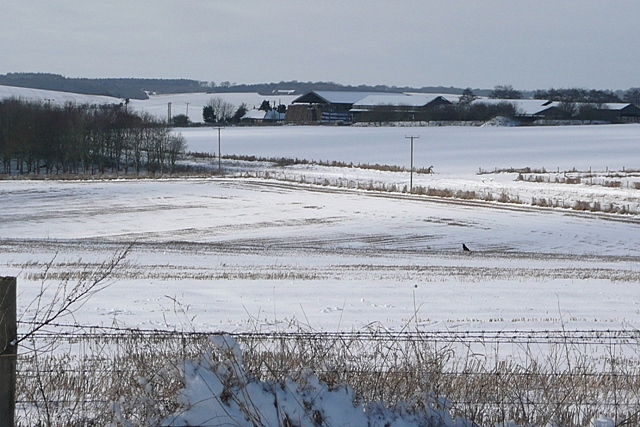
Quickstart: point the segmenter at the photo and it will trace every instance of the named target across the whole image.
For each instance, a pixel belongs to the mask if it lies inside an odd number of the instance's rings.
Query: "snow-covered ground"
[[[220,98],[234,106],[234,110],[238,108],[243,104],[250,110],[259,108],[262,102],[266,100],[270,102],[272,106],[281,104],[288,105],[299,95],[289,95],[275,94],[263,95],[256,93],[196,93],[190,94],[150,95],[148,100],[131,100],[130,105],[135,111],[148,113],[161,119],[167,119],[169,112],[174,116],[181,114],[187,115],[193,123],[203,123],[203,118],[202,111],[212,98]]]
[[[263,329],[283,329],[292,318],[318,330],[356,330],[377,322],[391,329],[400,329],[410,321],[422,329],[553,329],[564,327],[588,329],[638,327],[640,308],[637,244],[640,237],[638,174],[640,125],[514,127],[228,127],[221,130],[221,153],[410,167],[410,135],[414,135],[414,167],[433,166],[434,175],[308,165],[278,166],[225,161],[221,164],[229,176],[192,179],[132,180],[74,182],[2,180],[0,186],[0,275],[18,275],[21,309],[36,295],[44,265],[53,260],[53,270],[76,270],[109,258],[117,250],[135,242],[128,267],[117,273],[111,286],[95,296],[74,315],[77,323],[235,331],[254,327],[257,320]],[[473,193],[480,199],[505,195],[519,204],[406,195],[400,191],[413,180],[413,186]],[[207,128],[176,129],[186,137],[189,151],[217,153],[218,132]],[[633,215],[579,212],[568,208],[579,201],[623,208]],[[548,171],[539,182],[518,179],[518,173],[477,173],[524,167]],[[396,192],[365,191],[346,187],[369,182],[396,187]],[[193,94],[158,99],[157,108],[184,101],[198,108]],[[555,183],[575,174],[572,170],[583,171],[581,184]],[[537,207],[541,199],[565,208]],[[257,178],[266,172],[280,180]],[[135,108],[153,108],[149,100]],[[619,187],[601,185],[620,180]],[[473,250],[463,254],[462,242]]]
[[[436,134],[450,142],[440,146],[434,175],[414,174],[414,184],[479,191],[484,188],[520,197],[522,204],[458,200],[343,188],[349,180],[408,184],[410,173],[299,165],[282,168],[263,166],[274,176],[305,183],[235,177],[219,178],[72,182],[0,180],[1,275],[19,275],[21,308],[35,295],[45,263],[54,260],[55,269],[74,271],[91,262],[104,260],[117,250],[134,241],[129,267],[117,273],[112,286],[95,296],[74,316],[77,322],[88,324],[237,331],[255,327],[256,320],[263,330],[284,328],[292,318],[318,330],[353,330],[376,322],[397,331],[410,322],[427,329],[588,329],[637,327],[640,302],[636,289],[640,279],[636,249],[640,231],[638,216],[531,207],[530,197],[611,201],[637,209],[639,189],[587,185],[523,182],[513,173],[475,175],[479,167],[552,167],[544,161],[535,162],[511,147],[520,135],[526,140],[555,138],[544,146],[555,150],[555,165],[600,168],[635,167],[639,164],[634,136],[640,128],[632,125],[527,130],[519,135],[511,128],[460,128],[418,129],[423,144]],[[286,128],[224,128],[224,147],[244,147],[223,152],[348,161],[373,163],[406,164],[398,153],[383,155],[387,141],[394,140],[408,153],[403,129]],[[203,151],[199,143],[215,134],[210,130],[183,131],[192,150]],[[501,154],[497,140],[503,142],[505,154],[483,155],[479,146]],[[342,188],[319,185],[324,176]],[[231,171],[239,165],[225,161],[222,168]],[[462,242],[473,250],[463,254]]]
[[[410,166],[409,135],[415,135],[414,166],[435,168],[432,175],[308,165],[278,167],[266,163],[222,162],[227,177],[102,181],[0,180],[0,276],[19,276],[19,314],[27,321],[35,311],[27,306],[40,291],[45,270],[54,282],[92,269],[132,243],[127,265],[118,268],[105,288],[60,323],[206,331],[281,331],[300,327],[328,332],[373,329],[442,331],[585,330],[637,329],[640,325],[639,260],[636,247],[640,237],[638,156],[639,125],[530,128],[483,127],[364,128],[318,127],[226,128],[221,131],[222,153],[403,166]],[[330,389],[310,372],[298,383],[290,381],[284,386],[253,381],[238,381],[228,404],[220,405],[225,374],[246,379],[241,362],[235,357],[211,367],[205,360],[186,363],[180,410],[163,422],[205,423],[225,417],[239,425],[246,420],[246,401],[264,423],[282,423],[284,414],[311,425],[317,414],[327,423],[418,425],[434,418],[445,426],[469,425],[429,406],[420,414],[393,413],[375,401],[364,410],[347,386]],[[413,186],[474,193],[479,199],[504,195],[520,203],[430,197],[401,193],[413,177]],[[208,129],[182,129],[191,151],[217,153],[218,132]],[[578,201],[623,207],[632,214],[576,211],[568,208]],[[476,172],[526,167],[547,171],[519,176],[517,172],[480,174]],[[395,192],[358,190],[353,183],[368,183],[397,188]],[[144,107],[162,114],[167,102],[183,102],[175,98]],[[227,338],[216,339],[240,358],[239,348]],[[593,426],[611,426],[613,419],[592,419]],[[533,206],[542,198],[558,208]],[[580,177],[580,184],[567,184],[565,180]],[[120,417],[118,402],[112,402],[115,415]],[[461,251],[464,242],[472,252]]]
[[[202,179],[194,180],[85,182],[0,181],[2,250],[0,257],[3,274],[20,276],[20,301],[23,306],[39,290],[37,273],[55,257],[54,266],[70,272],[88,263],[104,259],[130,242],[136,242],[130,257],[132,265],[117,274],[113,286],[93,297],[74,318],[84,324],[118,324],[156,328],[192,327],[179,322],[172,297],[188,308],[196,330],[242,330],[247,321],[258,318],[265,328],[276,328],[294,318],[320,330],[357,329],[376,321],[399,330],[418,312],[418,323],[426,328],[535,329],[561,327],[561,316],[571,328],[611,328],[637,324],[639,303],[636,247],[640,224],[627,216],[583,214],[554,210],[513,209],[495,204],[446,203],[415,197],[393,197],[360,191],[337,191],[249,179]],[[459,251],[463,241],[472,248],[472,254]]]
[[[204,93],[198,93],[149,95],[149,99],[143,100],[131,99],[128,107],[139,113],[146,113],[165,121],[170,113],[174,116],[183,114],[188,116],[193,123],[203,123],[202,111],[205,105],[213,98],[219,97],[232,105],[237,109],[244,103],[248,109],[258,108],[264,100],[277,105],[281,104],[289,105],[298,95],[272,94],[263,95],[256,93]],[[86,95],[65,92],[7,86],[0,85],[0,99],[13,98],[59,105],[63,105],[68,102],[78,104],[116,104],[125,103],[124,99],[108,96]]]
[[[12,98],[32,102],[51,103],[55,105],[64,105],[65,103],[84,104],[118,104],[124,100],[108,96],[90,95],[86,95],[67,92],[53,91],[0,85],[0,99],[8,99]]]
[[[222,154],[288,157],[312,160],[336,160],[346,162],[411,166],[410,141],[407,136],[419,136],[414,142],[414,166],[418,168],[433,165],[436,173],[440,175],[476,174],[481,169],[492,172],[495,168],[545,168],[549,171],[583,170],[616,170],[639,168],[640,124],[620,125],[538,127],[461,127],[452,126],[411,128],[395,127],[311,127],[299,126],[238,128],[230,127],[221,130],[220,138]],[[189,151],[218,153],[218,130],[208,128],[176,129],[188,139]]]

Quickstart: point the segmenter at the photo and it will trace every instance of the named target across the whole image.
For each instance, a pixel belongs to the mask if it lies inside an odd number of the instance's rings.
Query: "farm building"
[[[245,114],[241,119],[242,122],[255,124],[274,123],[282,122],[285,117],[285,113],[280,113],[275,110],[270,110],[268,111],[256,109],[248,110]]]
[[[350,111],[354,104],[372,93],[368,92],[326,91],[312,91],[299,97],[292,101],[292,105],[289,106],[285,120],[288,123],[304,124],[323,123],[351,123],[352,119]]]
[[[375,94],[377,95],[370,95],[355,103],[350,111],[354,122],[400,121],[411,121],[420,120],[423,113],[432,109],[451,104],[451,102],[442,96],[438,95],[420,94],[399,94],[392,96]]]
[[[574,103],[532,99],[521,99],[517,100],[505,99],[486,99],[482,98],[474,100],[472,104],[485,104],[494,105],[502,103],[511,103],[515,108],[515,118],[525,123],[530,123],[540,120],[573,120],[581,122],[590,121],[617,123],[635,123],[640,122],[640,108],[633,104],[623,103],[590,104],[586,103]]]
[[[340,123],[349,124],[355,122],[364,121],[416,120],[416,114],[428,109],[452,103],[440,95],[375,92],[320,91],[312,91],[294,100],[287,111],[286,122],[291,123]]]
[[[557,108],[560,103],[546,100],[528,99],[496,99],[481,98],[473,100],[471,105],[475,104],[496,105],[508,103],[515,107],[515,117],[521,121],[526,122],[532,122],[535,120],[548,118],[552,116],[556,117],[558,113]]]
[[[626,123],[640,123],[640,108],[634,104],[624,103],[608,103],[600,106],[596,109],[597,113],[605,120],[613,122]]]
[[[380,122],[469,120],[489,120],[485,118],[456,118],[455,104],[445,95],[417,93],[365,92],[331,91],[312,91],[293,100],[286,113],[285,122],[292,124],[349,124],[361,122]],[[503,114],[516,119],[522,123],[550,123],[557,120],[581,123],[619,123],[640,122],[640,108],[632,104],[619,103],[611,104],[598,104],[572,103],[534,99],[494,99],[481,98],[473,100],[471,105],[480,106],[485,105],[493,107],[484,112],[480,109],[475,111],[476,117],[492,113]],[[510,104],[504,113],[500,113],[500,106]]]

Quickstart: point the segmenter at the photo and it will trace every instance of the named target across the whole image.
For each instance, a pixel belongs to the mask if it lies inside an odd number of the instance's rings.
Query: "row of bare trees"
[[[180,135],[173,134],[166,124],[148,115],[131,112],[124,105],[81,105],[70,103],[61,106],[44,102],[28,102],[17,99],[0,100],[0,173],[9,174],[95,174],[129,172],[169,173],[173,171],[178,157],[186,148],[185,139]]]

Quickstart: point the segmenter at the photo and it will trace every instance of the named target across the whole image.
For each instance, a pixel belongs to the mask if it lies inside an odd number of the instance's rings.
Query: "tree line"
[[[174,171],[177,159],[186,150],[186,142],[183,136],[172,133],[165,123],[147,114],[138,114],[128,110],[126,104],[112,105],[81,105],[69,103],[62,106],[40,102],[28,102],[17,99],[0,100],[0,171],[5,174],[17,173],[24,174],[92,174],[142,172],[155,173],[170,173]]]
[[[531,97],[534,99],[562,102],[581,103],[599,105],[607,103],[631,103],[640,106],[640,88],[636,87],[631,88],[625,91],[616,91],[579,88],[552,88],[545,90],[538,90],[534,91]],[[525,97],[523,92],[515,89],[510,85],[500,85],[494,87],[488,97],[495,99],[522,99]],[[472,89],[468,88],[464,90],[468,93]]]

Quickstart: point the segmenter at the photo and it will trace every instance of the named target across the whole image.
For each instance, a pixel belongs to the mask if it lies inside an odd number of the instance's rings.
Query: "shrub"
[[[460,190],[456,192],[455,197],[460,199],[469,200],[476,199],[477,197],[475,191],[466,191]]]
[[[591,208],[590,203],[585,201],[578,200],[574,203],[573,208],[575,210],[584,211],[591,210]]]

